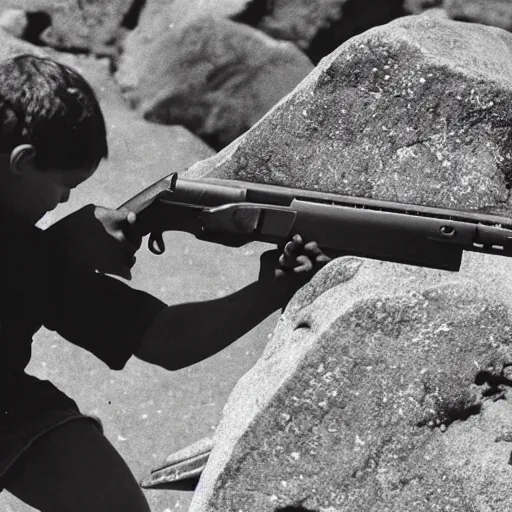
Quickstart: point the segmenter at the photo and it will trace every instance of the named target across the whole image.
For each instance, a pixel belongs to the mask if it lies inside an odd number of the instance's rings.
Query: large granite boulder
[[[512,361],[511,316],[512,262],[479,256],[467,259],[461,273],[456,276],[443,272],[353,258],[341,258],[325,268],[290,302],[260,360],[238,383],[230,397],[216,435],[215,446],[195,493],[190,512],[234,512],[292,510],[342,512],[421,512],[447,510],[454,512],[496,512],[512,508],[511,428],[512,410],[510,389]]]
[[[512,30],[512,4],[507,0],[444,0],[444,6],[450,18],[458,20],[494,26],[499,27],[508,31]]]
[[[82,2],[74,0],[3,0],[1,5],[0,10],[13,9],[22,10],[30,14],[44,17],[45,24],[38,20],[37,24],[43,30],[37,36],[41,43],[58,49],[98,53],[115,54],[120,39],[125,29],[129,28],[130,17],[134,17],[143,4],[138,0],[103,0],[91,2]]]
[[[508,212],[512,180],[512,109],[512,39],[509,33],[496,28],[433,17],[425,15],[405,17],[351,39],[319,64],[295,90],[278,104],[248,133],[208,161],[200,162],[191,169],[191,175],[238,179],[408,203],[494,212]]]
[[[134,105],[138,106],[146,119],[166,124],[181,124],[216,148],[224,147],[252,126],[276,103],[296,86],[314,68],[308,58],[291,43],[277,41],[248,26],[224,19],[207,16],[180,23],[168,30],[152,47],[151,55],[136,72],[139,77],[137,88],[128,95]]]
[[[215,438],[215,445],[195,493],[190,512],[240,511],[419,512],[495,512],[512,508],[511,466],[512,302],[512,261],[501,257],[467,253],[459,274],[348,257],[333,261],[296,295],[284,313],[261,359],[238,383],[227,404]],[[246,134],[216,156],[194,165],[187,175],[241,179],[405,202],[509,214],[511,112],[512,36],[499,29],[422,16],[410,16],[352,39],[320,63],[317,69]]]

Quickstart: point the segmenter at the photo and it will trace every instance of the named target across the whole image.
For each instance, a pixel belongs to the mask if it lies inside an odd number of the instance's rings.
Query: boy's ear
[[[11,153],[10,160],[10,166],[11,172],[15,175],[21,175],[25,173],[29,170],[34,168],[34,160],[36,153],[34,146],[30,144],[21,144],[16,147]]]

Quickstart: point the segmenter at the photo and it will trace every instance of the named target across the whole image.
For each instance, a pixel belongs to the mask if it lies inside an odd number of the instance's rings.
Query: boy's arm
[[[163,367],[170,370],[177,370],[201,361],[220,351],[245,334],[275,311],[285,306],[292,296],[322,266],[330,260],[313,241],[305,245],[299,235],[295,236],[285,247],[279,259],[275,256],[276,250],[264,255],[258,280],[235,293],[219,299],[203,302],[191,303],[167,307],[160,312],[146,333],[141,346],[135,354],[140,359]]]

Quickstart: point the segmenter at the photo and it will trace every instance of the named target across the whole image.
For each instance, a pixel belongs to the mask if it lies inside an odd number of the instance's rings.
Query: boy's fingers
[[[111,223],[117,227],[121,227],[126,223],[130,224],[134,224],[136,221],[137,215],[133,212],[123,208],[118,210],[109,210],[105,209],[109,216]]]
[[[303,241],[300,235],[294,235],[291,240],[286,243],[283,249],[283,253],[279,261],[280,264],[284,266],[289,266],[294,263],[297,256],[298,251],[302,249],[303,245]]]
[[[131,252],[136,252],[141,244],[141,240],[139,240],[135,237],[131,236],[131,232],[127,233],[127,228],[136,223],[137,217],[134,212],[122,209],[123,210],[116,210],[114,220],[114,231],[112,234],[118,241],[128,245]]]
[[[306,273],[312,271],[316,264],[324,264],[330,262],[332,259],[324,253],[315,240],[305,243],[300,235],[296,234],[284,245],[283,249],[278,261],[281,268],[276,271],[276,277],[291,270],[295,273]]]
[[[274,272],[276,278],[281,278],[285,275],[285,271],[281,269],[277,268]]]
[[[289,262],[290,263],[288,258],[283,252],[279,258],[278,262],[282,267],[286,267],[289,266]]]
[[[317,256],[316,261],[316,262],[321,263],[328,263],[332,261],[332,258],[323,253],[321,255]]]
[[[307,243],[306,243],[304,247],[305,251],[309,252],[315,255],[320,255],[323,253],[322,252],[318,245],[316,241],[312,241]]]
[[[318,245],[315,241],[309,242],[305,245],[306,252],[308,252],[315,262],[320,263],[327,263],[333,260],[332,258],[326,255]]]
[[[304,255],[301,255],[296,258],[296,262],[300,264],[293,268],[293,271],[296,273],[307,272],[311,271],[313,267],[313,263],[311,262],[310,258]]]
[[[292,253],[296,252],[298,249],[302,247],[303,243],[302,237],[299,235],[294,235],[291,240],[286,243],[284,251],[286,255],[286,256],[290,256],[294,255]]]
[[[303,240],[301,236],[302,235],[296,234],[292,237],[291,241],[296,244],[299,245],[303,244]]]

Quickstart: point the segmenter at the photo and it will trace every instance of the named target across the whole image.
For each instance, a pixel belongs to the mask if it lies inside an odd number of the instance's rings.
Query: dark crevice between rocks
[[[275,4],[275,0],[252,0],[241,13],[235,16],[231,17],[232,21],[248,25],[256,28],[257,26],[265,16],[273,12]]]
[[[477,22],[477,21],[474,16],[472,16],[468,14],[455,12],[454,14],[453,12],[449,14],[451,20],[461,22],[469,23],[473,23]]]
[[[52,17],[46,12],[38,11],[27,12],[27,26],[23,34],[22,38],[28,42],[37,46],[46,47],[49,45],[42,40],[42,35],[46,29],[52,25]],[[67,53],[81,55],[89,55],[94,52],[95,57],[102,58],[106,58],[110,60],[110,72],[113,74],[117,69],[117,58],[121,48],[116,48],[118,36],[113,36],[111,40],[106,42],[106,47],[100,50],[92,51],[88,48],[72,47],[68,47],[61,49]],[[121,25],[121,29],[127,31],[135,29],[138,25],[141,13],[146,5],[147,0],[133,0],[132,4],[124,16]],[[83,6],[81,2],[77,4],[83,13]]]
[[[131,6],[125,15],[122,21],[121,26],[129,30],[134,30],[138,25],[141,13],[146,5],[147,0],[133,0]]]
[[[340,5],[340,10],[337,20],[320,29],[310,43],[309,48],[304,50],[307,55],[315,65],[325,56],[332,52],[347,40],[373,27],[381,25],[385,23],[383,16],[379,16],[381,0],[371,0],[364,2],[357,0],[350,0]],[[388,7],[387,17],[389,21],[403,16],[406,14],[403,8],[403,4],[402,0],[397,0]],[[376,18],[372,19],[364,14],[367,12],[372,12],[374,8],[378,14]]]
[[[438,411],[436,418],[428,417],[417,423],[418,428],[428,426],[432,428],[440,426],[447,427],[455,421],[465,421],[471,417],[480,414],[482,406],[482,404],[476,404],[469,406],[462,403],[445,407]]]
[[[415,424],[420,428],[427,427],[431,429],[439,427],[444,432],[448,426],[457,421],[466,421],[471,417],[480,414],[482,406],[481,404],[476,404],[469,407],[462,407],[446,408],[438,412],[437,416],[425,418]]]
[[[480,414],[485,400],[497,401],[506,398],[506,387],[512,386],[512,380],[503,375],[484,370],[477,373],[473,382],[481,388],[482,402],[467,406],[462,400],[457,404],[451,404],[441,408],[437,413],[437,417],[425,419],[417,423],[417,427],[444,425],[445,428],[455,421],[465,421],[471,417]]]
[[[448,408],[443,411],[443,415],[446,419],[442,422],[447,426],[452,423],[456,421],[465,421],[471,417],[477,415],[481,412],[482,404],[476,404],[465,408],[460,408],[460,409],[456,407],[452,408]]]
[[[505,387],[510,387],[512,384],[511,380],[503,375],[498,375],[488,371],[480,371],[475,378],[475,384],[479,386],[484,386],[482,393],[483,398],[491,398],[495,401],[504,397],[505,393]]]
[[[47,46],[41,39],[41,35],[52,23],[52,18],[48,13],[40,11],[26,12],[27,20],[27,26],[22,36],[23,39],[32,44],[39,46]]]
[[[475,378],[475,384],[479,386],[487,383],[492,387],[496,387],[503,384],[510,385],[512,384],[512,381],[506,377],[502,375],[498,375],[489,371],[479,371]]]
[[[200,134],[196,133],[196,135],[200,137],[205,143],[217,152],[219,152],[226,147],[230,143],[223,140],[222,134]]]
[[[45,47],[50,46],[40,38],[45,31],[45,30],[51,26],[53,21],[51,16],[47,12],[39,11],[34,11],[32,12],[27,12],[27,26],[21,38],[26,41],[36,46]],[[64,49],[56,48],[67,53],[74,54],[90,54],[90,50],[86,48],[81,48],[67,47]]]

